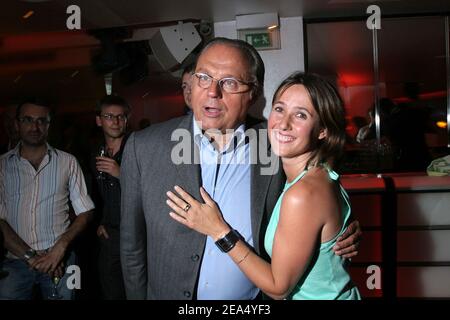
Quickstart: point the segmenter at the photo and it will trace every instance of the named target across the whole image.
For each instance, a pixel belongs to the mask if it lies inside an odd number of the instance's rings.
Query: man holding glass
[[[120,183],[119,179],[121,158],[126,139],[127,126],[130,107],[123,98],[115,95],[107,95],[98,102],[96,109],[96,125],[102,129],[104,140],[100,146],[97,155],[91,165],[96,178],[96,183],[93,191],[94,201],[101,215],[97,233],[99,240],[99,246],[98,267],[102,298],[109,300],[125,299],[125,293],[121,268],[119,247],[120,201]]]
[[[65,273],[65,267],[75,264],[75,256],[71,248],[74,239],[85,229],[92,217],[93,203],[87,192],[84,178],[80,167],[74,156],[50,146],[47,142],[48,131],[51,119],[49,104],[38,99],[28,99],[17,107],[16,124],[21,139],[16,147],[0,157],[0,228],[4,235],[5,247],[8,251],[3,268],[9,275],[0,280],[0,299],[32,299],[34,284],[39,284],[43,299],[54,297],[65,299],[73,299],[75,291],[67,286],[67,279],[70,275]],[[70,199],[76,217],[71,224],[69,218],[69,201]]]

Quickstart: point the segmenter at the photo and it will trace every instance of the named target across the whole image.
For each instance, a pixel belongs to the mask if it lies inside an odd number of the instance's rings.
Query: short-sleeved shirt
[[[29,161],[20,156],[20,142],[16,147],[0,157],[0,219],[4,219],[29,246],[36,250],[44,250],[53,246],[57,240],[68,228],[70,224],[69,215],[69,198],[76,215],[92,210],[94,205],[87,192],[84,176],[76,158],[72,155],[47,145],[47,151],[37,171]]]

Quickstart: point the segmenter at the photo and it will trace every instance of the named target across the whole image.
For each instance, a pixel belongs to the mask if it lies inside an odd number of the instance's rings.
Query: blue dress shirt
[[[249,245],[253,246],[253,242],[251,226],[251,185],[250,144],[246,142],[243,125],[236,129],[232,138],[222,151],[217,150],[214,145],[202,132],[195,120],[193,122],[194,140],[199,149],[203,187],[218,205],[227,223],[241,234]],[[197,299],[202,300],[226,300],[230,299],[241,300],[250,300],[255,298],[259,291],[243,273],[227,254],[220,251],[209,236],[207,239],[200,272],[197,293]]]

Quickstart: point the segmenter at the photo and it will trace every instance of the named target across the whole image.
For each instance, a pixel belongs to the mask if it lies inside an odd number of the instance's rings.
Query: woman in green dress
[[[359,291],[352,282],[346,268],[345,258],[335,255],[332,248],[348,226],[351,213],[350,202],[347,194],[339,182],[339,176],[332,168],[343,149],[345,141],[345,121],[343,103],[336,89],[327,81],[316,75],[297,72],[283,81],[274,94],[271,112],[268,121],[268,133],[273,151],[281,158],[287,181],[275,207],[266,230],[264,246],[271,259],[269,263],[256,254],[223,218],[218,207],[204,189],[200,190],[204,203],[199,202],[176,185],[175,192],[168,192],[168,204],[173,210],[170,214],[173,219],[203,234],[210,236],[230,257],[253,283],[266,294],[275,299],[336,299],[351,300],[360,299]]]

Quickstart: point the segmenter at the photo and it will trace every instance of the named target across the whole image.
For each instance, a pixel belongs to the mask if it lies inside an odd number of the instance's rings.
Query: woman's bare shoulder
[[[304,212],[319,208],[327,205],[330,201],[334,201],[333,181],[330,179],[326,170],[319,168],[311,168],[303,178],[292,186],[286,193],[283,199],[283,207],[287,208],[291,212]],[[320,213],[323,210],[313,210]]]

